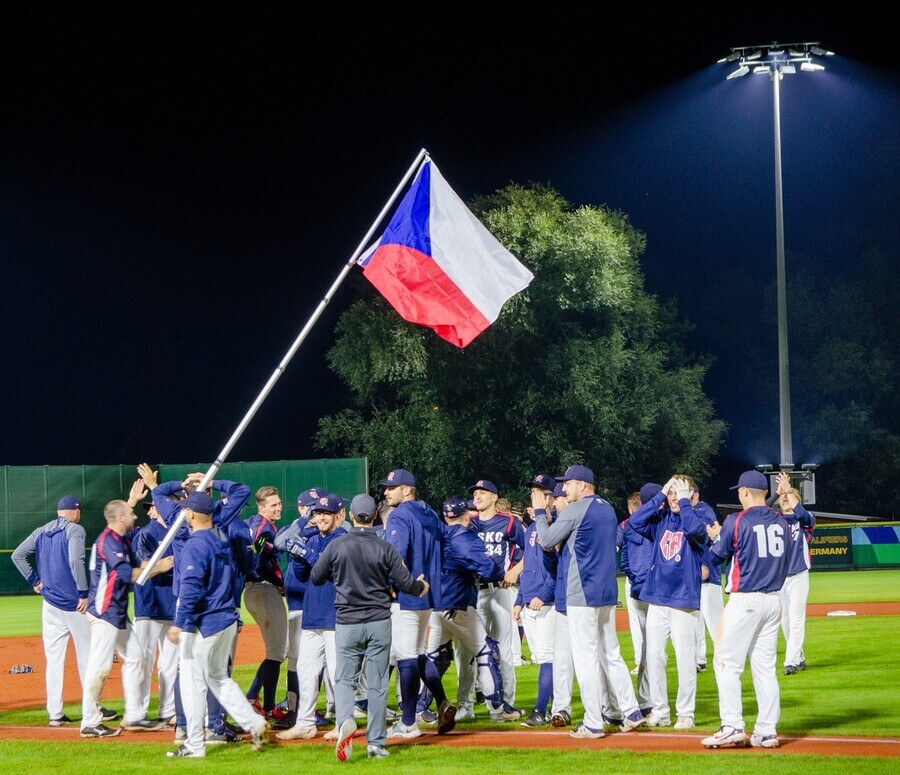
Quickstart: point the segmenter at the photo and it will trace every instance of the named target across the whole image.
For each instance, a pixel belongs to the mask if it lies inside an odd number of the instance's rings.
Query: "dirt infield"
[[[451,747],[552,748],[560,750],[593,749],[623,749],[644,752],[657,751],[704,752],[699,742],[702,734],[668,733],[645,731],[611,734],[598,741],[574,740],[562,731],[522,730],[514,727],[500,731],[481,730],[469,732],[463,727],[442,738],[427,730],[413,745],[439,745]],[[0,639],[0,710],[41,707],[45,696],[43,647],[39,636]],[[782,737],[782,747],[775,752],[857,756],[900,757],[900,738],[805,737]],[[0,726],[0,739],[61,740],[80,739],[77,728],[52,728],[40,726]],[[808,616],[823,616],[832,611],[853,611],[859,616],[900,614],[900,602],[869,603],[814,605],[808,607]],[[240,637],[236,662],[241,664],[256,664],[264,658],[265,650],[258,628],[252,625],[245,627]],[[73,649],[71,643],[67,655],[64,698],[66,703],[78,703],[81,697]],[[157,733],[125,733],[114,740],[136,742],[171,742],[171,731]],[[114,665],[104,695],[110,698],[122,698],[122,687],[119,665]],[[35,672],[23,674],[9,674],[10,667],[21,663],[33,665]],[[617,630],[628,630],[627,613],[621,609],[617,614]],[[322,745],[321,740],[291,742],[284,745]],[[732,751],[709,751],[710,755],[735,755]],[[752,755],[773,753],[753,750]]]
[[[794,754],[857,756],[883,758],[900,758],[900,738],[824,737],[820,736],[798,737],[780,736],[781,747],[773,750],[747,749],[724,749],[716,751],[703,748],[700,743],[703,734],[666,733],[640,730],[628,733],[611,733],[601,740],[573,740],[565,730],[524,730],[512,727],[501,731],[458,729],[445,736],[439,736],[433,731],[424,729],[422,737],[412,741],[404,741],[398,745],[436,745],[452,748],[472,747],[569,750],[628,750],[640,753],[660,752],[703,753],[712,756]],[[75,728],[56,728],[28,726],[0,726],[0,740],[80,741],[79,729]],[[173,733],[169,730],[160,732],[123,733],[118,737],[85,742],[86,745],[152,742],[172,743]],[[319,746],[325,754],[333,752],[333,743],[325,743],[320,737],[314,740],[278,742],[278,746]]]

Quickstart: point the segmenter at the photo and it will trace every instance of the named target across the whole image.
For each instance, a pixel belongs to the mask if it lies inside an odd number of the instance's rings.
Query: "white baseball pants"
[[[561,711],[571,714],[571,705],[574,676],[574,667],[567,615],[556,612],[554,632],[553,651],[553,698],[551,708],[551,715]]]
[[[147,717],[150,699],[153,668],[156,663],[159,692],[159,705],[158,716],[163,719],[175,715],[174,686],[178,668],[178,656],[179,648],[166,637],[167,628],[172,625],[171,621],[137,618],[133,625],[135,635],[141,644],[143,663],[140,704],[142,711],[141,719]]]
[[[758,707],[758,714],[754,732],[761,736],[775,735],[780,713],[780,696],[776,670],[776,657],[779,626],[781,617],[781,603],[779,593],[732,593],[721,617],[714,650],[714,665],[718,689],[721,724],[744,730],[741,691],[741,678],[748,656]]]
[[[143,652],[140,641],[134,633],[131,622],[126,622],[126,627],[120,630],[106,621],[87,614],[91,635],[90,656],[83,688],[81,729],[101,724],[100,700],[113,663],[114,654],[118,653],[122,663],[121,671],[125,701],[124,722],[142,720],[141,695],[144,675]]]
[[[90,627],[85,614],[74,611],[64,611],[42,600],[42,637],[46,662],[46,707],[50,720],[63,717],[63,697],[64,667],[69,638],[71,636],[74,643],[80,682],[84,686],[89,662],[91,635]]]
[[[782,608],[781,627],[785,637],[786,643],[784,666],[798,666],[805,658],[803,647],[805,636],[806,609],[809,592],[809,570],[804,570],[787,578],[780,592]]]
[[[698,665],[704,665],[708,663],[707,652],[706,631],[714,638],[720,617],[724,608],[724,601],[721,586],[711,583],[701,583],[701,592],[700,609],[696,617],[696,660]]]
[[[193,752],[205,752],[204,723],[207,706],[207,692],[211,690],[223,707],[239,726],[246,731],[265,729],[265,720],[256,713],[239,686],[228,674],[228,662],[237,632],[237,622],[224,629],[205,638],[199,633],[180,633],[181,693],[187,724],[186,747]]]
[[[695,711],[697,678],[696,665],[696,621],[695,610],[679,609],[650,603],[647,610],[646,640],[647,670],[649,678],[652,708],[661,719],[670,719],[666,669],[667,657],[666,648],[670,638],[675,652],[678,676],[678,687],[675,706],[677,715],[693,718]]]
[[[631,584],[626,575],[624,586],[627,612],[629,620],[629,627],[633,645],[634,653],[634,666],[640,668],[644,634],[646,622],[646,604],[641,601],[637,600],[631,596]],[[637,610],[637,605],[643,605],[644,609],[641,616]]]
[[[487,633],[498,642],[499,648],[501,673],[503,680],[505,701],[515,706],[516,682],[515,662],[513,640],[518,638],[518,632],[512,617],[512,610],[515,600],[516,590],[512,588],[491,587],[478,590],[477,607]]]
[[[554,658],[554,643],[556,627],[556,611],[552,605],[545,605],[538,611],[533,611],[527,605],[519,612],[531,653],[531,659],[534,664],[542,664],[552,662]]]
[[[297,669],[299,693],[297,711],[297,726],[314,727],[316,706],[319,693],[319,679],[324,667],[326,683],[330,683],[333,692],[336,664],[335,631],[320,629],[303,629],[301,633],[299,649],[300,656]]]
[[[615,605],[595,607],[568,605],[567,615],[575,675],[578,681],[585,711],[584,724],[593,729],[603,729],[604,724],[602,716],[604,706],[617,707],[625,717],[638,710],[636,698],[629,671],[621,655],[615,628]],[[607,683],[612,696],[607,697],[606,687]]]

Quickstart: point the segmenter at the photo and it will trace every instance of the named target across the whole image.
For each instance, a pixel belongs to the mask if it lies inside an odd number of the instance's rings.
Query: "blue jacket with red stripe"
[[[125,629],[128,621],[128,596],[132,582],[133,570],[138,564],[132,552],[130,541],[107,526],[93,545],[89,564],[90,586],[87,610],[90,614],[111,624],[118,629]]]
[[[284,585],[284,580],[279,561],[280,552],[275,548],[275,539],[278,531],[275,525],[271,521],[257,513],[245,521],[249,529],[251,543],[258,547],[262,545],[261,549],[257,548],[257,563],[255,569],[247,575],[247,581],[267,581],[283,591]]]

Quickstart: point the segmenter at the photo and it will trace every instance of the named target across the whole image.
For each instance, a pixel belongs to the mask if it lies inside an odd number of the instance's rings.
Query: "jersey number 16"
[[[757,543],[758,555],[761,558],[782,556],[784,552],[784,542],[783,531],[780,525],[775,524],[765,525],[760,524],[752,526],[755,534]]]

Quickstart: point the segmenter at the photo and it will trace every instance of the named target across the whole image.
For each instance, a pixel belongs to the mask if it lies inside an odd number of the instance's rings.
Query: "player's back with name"
[[[754,506],[728,516],[724,521],[720,534],[710,548],[711,557],[729,563],[726,572],[726,592],[777,592],[783,586],[788,566],[788,554],[786,542],[790,539],[790,529],[784,517],[766,506]]]

